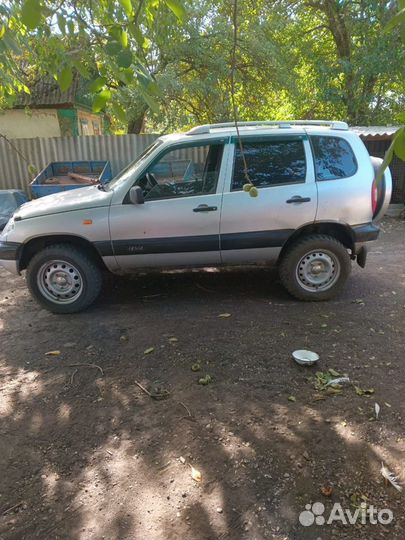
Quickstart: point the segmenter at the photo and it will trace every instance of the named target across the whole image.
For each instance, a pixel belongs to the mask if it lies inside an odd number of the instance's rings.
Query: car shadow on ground
[[[318,304],[297,303],[281,287],[274,272],[267,269],[220,271],[213,269],[195,272],[157,274],[109,280],[98,303],[85,313],[69,316],[54,316],[30,301],[20,279],[6,277],[0,284],[6,298],[1,305],[1,461],[0,537],[9,540],[52,538],[81,539],[170,538],[347,538],[403,538],[402,495],[384,483],[379,470],[382,461],[398,475],[403,455],[403,373],[399,354],[403,340],[399,303],[404,301],[396,283],[387,288],[384,276],[374,275],[372,284],[356,271],[345,293],[334,302]],[[305,505],[321,501],[329,512],[335,501],[352,510],[363,502],[394,511],[395,521],[388,525],[301,525],[298,518]],[[332,369],[348,374],[361,388],[374,388],[372,397],[359,396],[350,384],[339,395],[320,395],[314,387],[315,371]],[[305,369],[292,363],[291,350],[304,347],[316,350],[321,356],[320,367]],[[383,407],[379,422],[372,419],[375,400]],[[209,374],[213,380],[207,385],[198,385],[198,379]],[[202,482],[192,479],[192,467],[202,474]],[[154,399],[136,383],[152,394],[169,394],[163,399]],[[332,486],[330,498],[320,491]]]

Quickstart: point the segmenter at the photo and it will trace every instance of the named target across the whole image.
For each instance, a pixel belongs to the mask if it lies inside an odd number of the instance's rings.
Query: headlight
[[[0,234],[2,237],[7,235],[14,230],[15,225],[14,218],[15,217],[11,217],[7,223],[3,230]]]

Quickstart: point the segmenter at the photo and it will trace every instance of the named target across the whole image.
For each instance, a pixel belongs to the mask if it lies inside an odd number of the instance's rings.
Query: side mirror
[[[129,196],[130,200],[132,204],[144,204],[144,197],[142,188],[139,186],[135,186],[130,189]]]

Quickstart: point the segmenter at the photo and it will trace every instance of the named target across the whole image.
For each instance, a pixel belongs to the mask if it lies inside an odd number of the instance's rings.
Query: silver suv
[[[267,122],[241,122],[240,131],[243,152],[232,123],[199,126],[186,133],[160,137],[141,155],[109,183],[51,195],[23,205],[9,221],[0,237],[0,265],[16,274],[25,269],[28,286],[35,299],[43,306],[55,313],[72,313],[86,308],[98,297],[102,283],[102,269],[116,273],[127,273],[154,268],[257,264],[276,264],[283,284],[292,295],[301,300],[329,300],[341,290],[350,272],[352,258],[363,268],[366,262],[367,242],[375,240],[379,233],[378,224],[388,205],[393,187],[388,169],[382,183],[376,186],[374,179],[380,160],[370,157],[362,141],[343,122],[325,121],[301,121]],[[243,156],[246,161],[248,175],[257,189],[248,194],[243,188],[246,178]]]

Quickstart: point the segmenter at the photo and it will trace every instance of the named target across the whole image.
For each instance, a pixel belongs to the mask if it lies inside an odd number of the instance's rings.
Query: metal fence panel
[[[159,136],[154,134],[144,134],[140,135],[130,134],[121,136],[109,135],[78,137],[60,137],[46,138],[14,139],[10,141],[14,148],[3,138],[0,138],[0,189],[21,189],[29,193],[29,184],[32,178],[28,170],[28,164],[34,165],[39,172],[49,163],[53,161],[94,160],[110,160],[113,176],[133,160]]]

